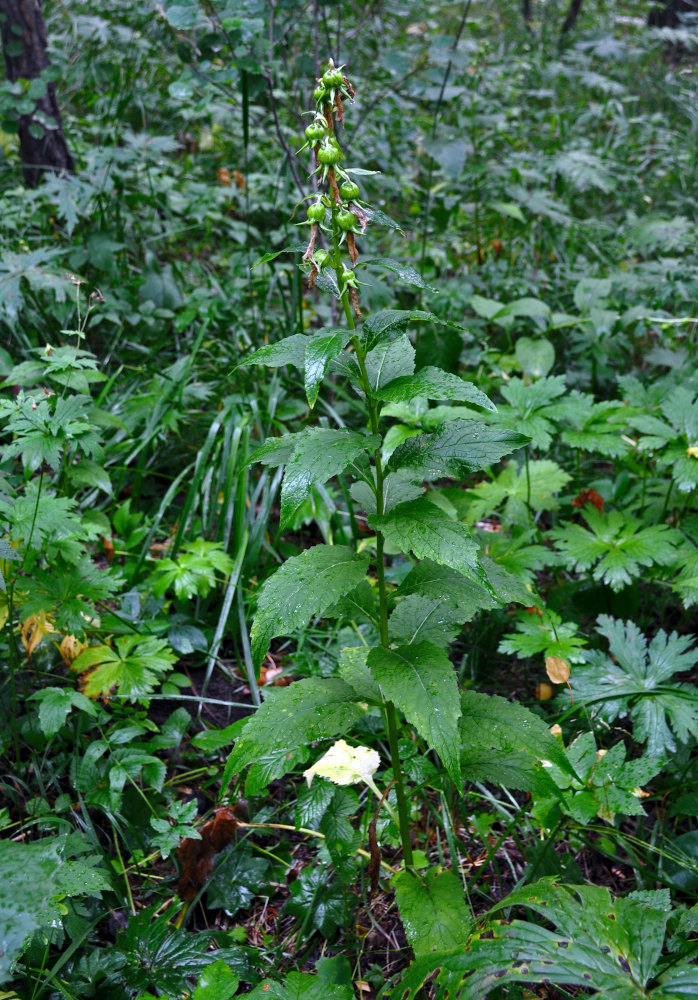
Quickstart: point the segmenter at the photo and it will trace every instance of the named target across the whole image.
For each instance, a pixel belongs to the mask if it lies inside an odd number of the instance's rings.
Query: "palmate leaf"
[[[483,928],[463,937],[461,946],[419,957],[400,979],[380,993],[382,1000],[416,1000],[426,980],[436,972],[431,988],[434,1000],[458,996],[462,1000],[481,1000],[508,983],[541,983],[577,986],[609,1000],[682,1000],[696,995],[692,988],[698,980],[694,966],[682,962],[662,974],[661,955],[669,912],[629,898],[613,900],[605,887],[561,885],[548,878],[514,891],[490,911],[522,907],[533,911],[553,926],[554,930],[518,918],[510,921],[489,920]],[[659,984],[650,990],[647,984],[659,974]]]
[[[662,467],[669,468],[680,492],[690,492],[698,483],[698,459],[688,450],[698,445],[698,400],[683,387],[679,387],[661,403],[662,419],[648,413],[630,419],[629,423],[640,432],[638,448],[645,451],[650,450],[656,454],[657,463]]]
[[[570,681],[576,705],[588,706],[592,714],[612,723],[616,718],[629,716],[634,726],[634,736],[638,741],[647,742],[647,756],[659,757],[676,750],[677,740],[684,742],[698,735],[698,694],[693,686],[670,681],[674,674],[690,670],[698,660],[698,649],[691,649],[692,637],[680,637],[675,632],[668,636],[661,629],[649,643],[633,622],[623,622],[602,614],[598,620],[598,632],[608,639],[610,655],[597,651],[584,652],[584,666],[576,667]]]
[[[251,631],[252,654],[255,668],[259,668],[268,649],[272,638],[290,633],[307,625],[313,617],[320,615],[340,598],[359,585],[368,568],[368,555],[356,555],[350,548],[343,546],[318,545],[288,560],[263,584],[258,598],[257,611]]]
[[[274,768],[273,777],[280,777],[297,763],[308,758],[310,741],[341,735],[366,711],[365,706],[358,703],[357,693],[345,682],[336,678],[306,678],[285,688],[272,689],[263,703],[245,724],[226,763],[222,781],[222,795],[233,776],[250,764],[258,765],[262,759],[273,758]]]
[[[397,448],[390,459],[391,470],[408,469],[421,479],[463,478],[472,472],[481,470],[528,443],[528,438],[512,430],[487,425],[478,421],[464,419],[450,421],[431,434],[421,434],[410,438]]]
[[[23,619],[46,612],[51,614],[56,629],[67,634],[83,635],[90,619],[95,616],[95,604],[109,601],[120,586],[121,579],[116,570],[99,568],[86,556],[75,565],[67,564],[59,557],[52,560],[50,568],[34,569],[18,598],[20,613]]]
[[[550,815],[555,815],[558,807],[564,813],[571,816],[580,824],[585,825],[597,817],[613,822],[615,815],[644,815],[644,809],[636,791],[661,770],[662,764],[660,760],[644,757],[626,762],[626,750],[622,741],[606,751],[599,752],[593,733],[584,733],[572,742],[565,752],[577,775],[576,779],[563,772],[549,760],[545,766],[558,791],[554,796],[536,802],[533,808],[533,817],[544,826],[551,826]]]
[[[371,515],[368,519],[369,527],[382,532],[391,543],[401,549],[411,550],[418,559],[426,558],[449,567],[466,576],[479,582],[486,590],[491,588],[489,580],[479,561],[478,548],[466,526],[449,518],[427,495],[397,506],[386,515]]]
[[[560,562],[568,568],[583,572],[593,567],[593,578],[608,584],[615,592],[632,583],[632,578],[640,573],[640,566],[665,565],[672,563],[677,557],[676,547],[683,539],[682,533],[663,524],[643,526],[641,521],[627,513],[619,511],[601,513],[588,503],[583,513],[588,529],[576,524],[564,524],[550,533],[560,552]]]
[[[512,654],[525,659],[543,653],[547,656],[559,657],[571,663],[584,661],[581,648],[587,644],[586,640],[578,634],[578,626],[574,623],[564,622],[559,615],[547,609],[541,616],[536,613],[519,612],[517,616],[517,632],[505,634],[498,647],[499,652]]]
[[[521,378],[513,377],[500,391],[509,405],[500,407],[495,415],[488,417],[488,421],[500,427],[515,430],[531,438],[531,443],[538,448],[545,449],[549,447],[556,429],[554,402],[567,391],[565,376],[552,376],[539,379],[527,385]]]
[[[415,728],[429,746],[437,752],[454,781],[460,785],[458,721],[461,711],[458,699],[458,689],[455,671],[445,652],[431,643],[422,642],[393,649],[374,647],[368,654],[367,664],[385,699],[393,702]]]
[[[473,501],[468,508],[468,520],[472,523],[494,512],[501,504],[505,502],[504,515],[510,521],[525,526],[530,523],[529,509],[536,511],[557,509],[558,503],[555,495],[573,478],[555,462],[546,459],[529,462],[528,467],[512,462],[492,481],[484,481],[478,484],[470,491]]]
[[[113,647],[103,645],[88,648],[71,663],[71,670],[82,675],[82,692],[90,698],[107,697],[114,692],[130,700],[140,699],[152,693],[178,658],[163,639],[135,634],[116,638]]]

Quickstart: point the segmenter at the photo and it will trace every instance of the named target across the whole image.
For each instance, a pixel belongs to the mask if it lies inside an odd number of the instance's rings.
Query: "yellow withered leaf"
[[[687,454],[689,457],[698,458],[698,446],[687,447]]]
[[[51,620],[44,611],[26,618],[21,624],[19,628],[20,639],[25,650],[27,657],[30,658],[32,654],[46,635],[54,633],[55,629]]]
[[[570,667],[567,661],[560,657],[554,656],[547,656],[545,662],[546,673],[551,681],[556,684],[567,683],[570,675]]]
[[[73,662],[84,650],[88,648],[88,643],[77,639],[73,634],[64,636],[58,648],[65,665],[70,668]]]

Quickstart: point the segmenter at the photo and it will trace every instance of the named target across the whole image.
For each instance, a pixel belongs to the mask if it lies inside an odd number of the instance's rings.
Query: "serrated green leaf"
[[[280,526],[282,530],[292,521],[296,513],[307,499],[315,482],[325,483],[329,479],[341,473],[347,465],[368,449],[373,449],[379,445],[381,439],[377,436],[371,437],[347,430],[322,427],[312,427],[294,436],[294,446],[292,454],[286,465],[281,492],[281,517]]]
[[[405,716],[409,724],[413,725],[428,745],[437,752],[453,780],[459,785],[461,780],[459,753],[458,719],[461,713],[458,697],[458,686],[454,668],[443,650],[427,642],[395,648],[374,647],[369,653],[367,663],[386,700],[392,701]]]
[[[239,367],[262,364],[271,367],[280,367],[287,364],[302,370],[304,366],[306,345],[308,344],[308,338],[300,333],[277,342],[261,347],[251,355],[239,362]]]
[[[239,978],[225,961],[221,959],[206,967],[201,974],[191,1000],[231,1000],[239,986]]]
[[[338,671],[341,678],[354,689],[360,699],[369,701],[375,704],[383,704],[380,690],[367,666],[367,660],[369,648],[364,646],[346,647],[340,652]]]
[[[323,865],[310,865],[303,870],[298,878],[290,885],[290,897],[284,909],[300,919],[312,929],[317,929],[324,938],[330,938],[339,927],[343,927],[353,908],[355,901],[352,894],[347,892],[337,880],[328,881],[328,873]],[[279,1000],[293,997],[299,1000],[324,1000],[328,997],[351,997],[351,987],[330,985],[318,977],[307,976],[296,980],[292,972],[285,981],[288,989],[292,983],[297,983],[296,991],[279,993]],[[262,992],[257,995],[263,1000],[270,994]]]
[[[435,367],[429,366],[421,369],[413,375],[405,375],[394,379],[376,390],[374,394],[378,399],[394,402],[408,401],[416,397],[439,400],[453,400],[473,403],[491,411],[496,411],[496,407],[487,396],[471,383],[465,381],[458,376]]]
[[[528,443],[528,439],[513,430],[491,426],[474,420],[452,420],[431,434],[422,434],[412,437],[397,448],[390,459],[391,470],[407,469],[424,479],[434,480],[447,477],[461,479],[472,472],[481,470]]]
[[[334,605],[325,611],[326,617],[346,618],[362,620],[366,619],[378,625],[378,613],[376,603],[371,586],[368,580],[363,580],[358,587],[351,591],[343,597]]]
[[[374,394],[378,392],[386,385],[396,378],[411,375],[414,369],[415,350],[404,333],[392,341],[383,341],[367,353],[365,360],[365,366],[369,386]]]
[[[101,892],[112,889],[107,872],[94,867],[101,860],[96,856],[84,857],[68,862],[71,851],[67,846],[67,837],[63,836],[27,843],[16,843],[6,839],[0,842],[0,985],[10,980],[14,963],[19,959],[33,932],[39,929],[60,926],[61,916],[60,899],[65,896],[101,896]]]
[[[497,607],[497,601],[491,592],[479,584],[447,566],[437,564],[428,559],[424,559],[415,565],[396,591],[396,596],[403,596],[409,594],[419,594],[431,600],[435,600],[450,605],[458,616],[457,621],[462,624],[472,619],[479,610]]]
[[[445,649],[458,634],[462,625],[461,613],[457,607],[440,597],[430,599],[418,594],[412,594],[402,599],[389,617],[389,634],[391,641],[405,645],[423,641],[429,642]]]
[[[116,638],[113,647],[102,645],[85,650],[72,662],[71,669],[77,673],[84,674],[82,688],[84,694],[91,698],[107,697],[114,692],[130,700],[135,700],[150,695],[177,659],[166,641],[149,636],[129,635]]]
[[[634,725],[634,736],[638,741],[647,742],[647,756],[654,758],[676,750],[676,739],[685,742],[698,735],[698,695],[692,686],[669,680],[675,673],[690,670],[698,660],[698,650],[691,648],[693,639],[673,633],[668,636],[660,629],[650,643],[632,621],[623,622],[602,614],[598,620],[600,633],[609,640],[610,655],[594,650],[585,651],[584,665],[576,667],[570,680],[576,704],[589,706],[591,713],[609,722],[628,714]]]
[[[39,723],[43,733],[50,738],[58,732],[65,722],[70,711],[74,707],[86,712],[90,716],[98,715],[98,710],[94,703],[81,693],[67,688],[47,687],[29,696],[31,700],[39,701]]]
[[[417,322],[430,322],[441,326],[445,326],[463,333],[462,327],[441,318],[432,313],[419,310],[380,310],[370,316],[364,321],[361,333],[365,349],[368,351],[378,343],[386,339],[392,339],[407,328],[410,323]]]
[[[227,761],[222,781],[224,791],[231,777],[250,764],[255,764],[261,758],[275,753],[277,763],[301,748],[306,758],[309,751],[308,745],[311,741],[343,734],[366,710],[357,703],[357,693],[345,682],[336,678],[306,678],[287,687],[270,691],[266,700],[245,724]],[[277,769],[276,776],[281,776]]]
[[[380,257],[371,259],[361,260],[359,266],[363,267],[372,266],[377,266],[397,274],[400,279],[407,284],[420,288],[432,291],[437,291],[433,287],[426,284],[420,274],[412,267],[392,258],[384,257]]]
[[[312,618],[319,615],[361,582],[367,569],[368,556],[358,555],[346,546],[318,545],[286,561],[262,586],[258,600],[257,610],[251,632],[253,662],[258,670],[273,637],[288,634],[307,625]]]
[[[252,1000],[353,1000],[353,992],[351,986],[339,984],[329,984],[320,976],[304,973],[292,972],[287,975],[284,985],[267,979],[246,995]]]
[[[440,871],[431,867],[427,872],[416,875],[408,871],[400,872],[393,881],[397,905],[407,938],[416,956],[426,955],[432,952],[452,949],[462,943],[469,933],[471,922],[461,883],[452,871]]]
[[[306,340],[304,368],[304,384],[307,399],[310,407],[314,407],[318,395],[319,387],[326,373],[330,361],[335,358],[346,345],[350,338],[350,332],[345,328],[336,328],[329,331],[323,329]]]
[[[385,515],[371,515],[368,519],[369,526],[383,533],[390,543],[403,550],[411,550],[418,559],[428,559],[451,568],[482,584],[486,589],[490,589],[490,583],[480,563],[478,549],[466,526],[449,518],[427,495],[399,505]]]
[[[676,559],[676,545],[683,539],[679,532],[665,524],[644,526],[640,520],[625,512],[617,511],[602,513],[588,504],[582,513],[589,529],[577,524],[561,525],[550,533],[568,567],[583,572],[593,567],[593,578],[608,584],[613,590],[618,591],[632,582],[632,577],[640,574],[640,566],[667,565]]]
[[[462,715],[460,723],[462,773],[470,780],[493,781],[525,790],[550,789],[550,782],[541,765],[541,761],[551,761],[566,774],[575,775],[563,749],[551,733],[544,721],[520,704],[509,702],[502,698],[465,690],[461,695]],[[512,783],[513,778],[522,783]]]

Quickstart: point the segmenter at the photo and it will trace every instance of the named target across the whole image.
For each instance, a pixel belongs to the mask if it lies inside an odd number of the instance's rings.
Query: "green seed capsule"
[[[323,222],[325,218],[325,207],[319,202],[308,207],[307,212],[307,220],[314,223],[317,222]]]
[[[324,165],[334,165],[338,163],[342,157],[342,151],[335,139],[327,139],[318,151],[318,162]]]
[[[341,229],[345,231],[349,231],[353,229],[356,222],[356,218],[352,212],[348,210],[342,210],[337,213],[337,221]]]
[[[357,183],[350,181],[346,181],[341,184],[339,190],[341,195],[344,200],[357,200],[360,194],[360,189]]]

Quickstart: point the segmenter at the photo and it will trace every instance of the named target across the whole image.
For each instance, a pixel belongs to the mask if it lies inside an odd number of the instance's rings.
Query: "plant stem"
[[[398,809],[399,829],[405,863],[409,867],[413,867],[413,856],[409,830],[409,815],[404,786],[404,779],[399,752],[395,706],[388,700],[384,706]],[[379,602],[379,628],[381,644],[389,649],[387,588],[385,578],[384,555],[384,534],[376,530],[376,574]],[[371,399],[369,382],[365,364],[365,353],[358,337],[354,336],[352,340],[360,370],[362,386],[366,396],[372,433],[378,434],[378,416],[375,402]],[[384,476],[380,446],[374,452],[375,476],[376,513],[381,516],[384,512]],[[347,308],[347,316],[350,321],[350,327],[354,330],[354,320]],[[349,305],[344,295],[345,306]]]

